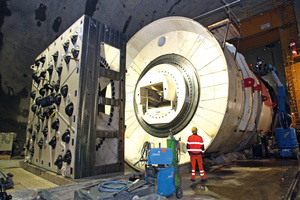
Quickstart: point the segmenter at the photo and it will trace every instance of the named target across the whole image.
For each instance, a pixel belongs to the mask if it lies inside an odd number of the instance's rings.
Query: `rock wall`
[[[202,14],[223,6],[219,0],[202,1],[192,0],[163,0],[159,1],[141,0],[116,0],[112,1],[106,0],[66,0],[62,1],[42,0],[38,1],[30,0],[2,0],[0,3],[0,107],[0,132],[7,132],[13,131],[18,133],[18,137],[25,141],[25,135],[29,105],[29,91],[31,91],[32,79],[32,71],[29,66],[33,64],[36,57],[61,34],[80,17],[84,14],[91,16],[97,20],[125,33],[129,39],[140,29],[151,22],[160,18],[168,16],[182,16],[193,18]],[[206,26],[228,17],[225,12],[221,10],[198,21],[205,26]],[[261,3],[259,0],[240,0],[242,1],[231,9],[235,12],[242,14],[243,11]]]

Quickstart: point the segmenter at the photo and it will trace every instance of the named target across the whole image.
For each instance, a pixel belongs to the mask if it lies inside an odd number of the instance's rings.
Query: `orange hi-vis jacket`
[[[190,136],[189,137],[187,143],[187,151],[190,153],[188,154],[199,155],[204,154],[204,145],[202,137],[198,135],[192,135]]]

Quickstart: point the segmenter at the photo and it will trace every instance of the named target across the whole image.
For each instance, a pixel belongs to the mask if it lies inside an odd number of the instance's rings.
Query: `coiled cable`
[[[129,186],[131,182],[123,181],[122,182],[118,181],[112,181],[108,182],[100,183],[98,186],[98,190],[102,192],[117,192],[121,191],[125,189]]]

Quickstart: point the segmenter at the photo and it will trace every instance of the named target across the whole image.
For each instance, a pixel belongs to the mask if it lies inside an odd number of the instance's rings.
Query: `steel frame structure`
[[[36,165],[71,178],[80,178],[112,172],[123,171],[124,167],[124,135],[125,129],[124,122],[125,88],[125,54],[126,48],[125,35],[85,15],[79,19],[38,56],[31,68],[34,70],[31,96],[29,120],[27,131],[26,152],[26,161]]]

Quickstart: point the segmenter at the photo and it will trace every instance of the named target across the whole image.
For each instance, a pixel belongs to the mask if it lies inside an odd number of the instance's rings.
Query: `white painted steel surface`
[[[243,56],[238,52],[234,61],[235,48],[227,43],[223,50],[219,43],[207,29],[195,21],[182,17],[168,17],[156,21],[146,26],[133,36],[127,44],[126,71],[126,95],[125,118],[126,129],[125,136],[125,160],[131,165],[140,159],[141,149],[145,141],[151,142],[154,147],[162,146],[166,147],[166,136],[168,130],[163,131],[159,129],[173,123],[176,127],[180,122],[176,121],[184,104],[194,101],[195,107],[191,111],[192,115],[188,123],[182,121],[183,125],[175,130],[175,138],[186,142],[193,126],[198,127],[198,134],[203,137],[207,154],[219,154],[236,150],[245,141],[250,139],[256,129],[266,131],[270,129],[272,114],[272,108],[261,101],[261,91],[254,90],[250,87],[244,88],[244,78],[254,78],[254,87],[260,84],[259,81],[249,69]],[[195,73],[196,78],[192,84],[187,75],[171,64],[172,58],[183,57],[193,68],[189,73]],[[182,153],[180,163],[189,162],[189,155]],[[165,58],[165,63],[156,65],[155,61],[161,57]],[[198,88],[198,91],[183,91],[191,86]],[[157,130],[164,132],[162,138],[152,131]],[[179,62],[180,68],[185,68],[185,64]],[[157,104],[151,102],[154,94]],[[195,99],[189,99],[190,95]]]
[[[77,126],[77,117],[79,106],[78,107],[79,93],[79,82],[78,82],[80,73],[82,45],[82,37],[84,21],[84,17],[81,17],[67,30],[58,38],[45,50],[38,56],[36,60],[42,57],[45,57],[45,62],[33,67],[35,72],[40,73],[44,71],[47,72],[45,77],[38,85],[34,80],[32,83],[32,92],[35,91],[37,97],[40,96],[39,91],[47,82],[51,84],[59,81],[60,83],[59,90],[63,85],[68,85],[68,91],[66,97],[61,96],[61,104],[55,108],[55,114],[47,120],[47,118],[43,121],[39,120],[39,117],[33,112],[31,110],[29,114],[28,127],[32,126],[36,135],[35,141],[32,141],[31,134],[27,134],[27,142],[30,142],[30,148],[34,148],[34,155],[30,158],[30,162],[49,170],[63,174],[71,169],[74,169],[75,146],[76,142]],[[64,156],[68,149],[72,155],[71,163],[67,165],[64,161],[61,171],[53,164],[59,156]],[[64,55],[70,54],[72,49],[75,48],[79,49],[79,54],[76,59],[72,58],[68,65],[64,59]],[[36,124],[40,124],[42,130],[46,125],[48,128],[48,133],[46,137],[39,131],[35,130],[34,125]],[[74,107],[73,115],[69,117],[65,112],[65,108],[69,103],[73,103]],[[70,131],[70,142],[66,143],[61,140],[62,136],[68,128]],[[55,131],[50,125],[57,119],[59,120],[59,130]],[[48,144],[54,136],[56,139],[56,144],[54,149]],[[75,44],[71,43],[71,35],[79,35]],[[43,146],[40,150],[37,144],[43,138]],[[52,64],[53,70],[51,75],[46,71]],[[63,44],[69,41],[69,46],[65,52]],[[57,51],[58,53],[57,62],[54,61],[53,56]],[[30,106],[36,104],[36,99],[31,99]],[[51,94],[51,90],[47,90],[44,96],[45,97]],[[56,69],[60,66],[62,69],[60,76]],[[40,108],[41,112],[45,112],[48,107]],[[26,156],[30,155],[29,154],[27,149]],[[59,91],[55,93],[59,94]]]

